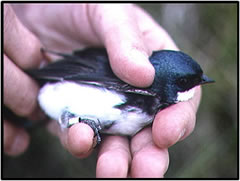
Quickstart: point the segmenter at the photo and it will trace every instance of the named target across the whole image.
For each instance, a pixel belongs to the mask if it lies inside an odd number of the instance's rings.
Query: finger
[[[24,130],[24,129],[16,127],[13,125],[8,121],[4,120],[3,124],[4,126],[3,131],[4,147],[4,151],[7,155],[14,156],[18,155],[22,153],[26,150],[28,146],[30,141],[30,137],[29,136]]]
[[[4,53],[21,68],[27,68],[36,67],[41,63],[42,57],[40,50],[41,46],[41,44],[39,40],[27,29],[26,29],[18,19],[15,14],[10,5],[6,4],[4,4]]]
[[[142,35],[135,20],[132,7],[131,5],[113,5],[101,5],[89,6],[89,19],[92,23],[93,28],[100,39],[104,44],[107,49],[110,60],[111,67],[116,75],[124,81],[133,85],[141,87],[150,86],[154,78],[155,71],[153,67],[149,62],[148,58],[151,53],[144,44]]]
[[[151,128],[145,128],[136,135],[133,138],[131,142],[131,149],[133,157],[132,163],[131,166],[131,176],[135,178],[162,178],[167,170],[169,163],[169,157],[167,149],[161,149],[159,148],[153,143],[152,136]]]
[[[198,108],[200,104],[201,96],[201,86],[198,86],[194,89],[196,89],[195,97],[192,97],[194,98],[188,101],[189,105],[189,107],[192,107],[194,115],[193,118],[195,119],[189,119],[188,123],[187,121],[187,125],[186,127],[184,131],[183,129],[181,136],[178,136],[181,138],[177,141],[180,141],[184,139],[192,133],[194,129],[196,122],[196,115]]]
[[[190,100],[186,102],[181,102],[177,104],[171,106],[161,111],[157,114],[153,123],[153,129],[152,127],[153,135],[153,139],[156,145],[157,145],[162,148],[170,147],[171,146],[180,140],[184,139],[187,136],[193,131],[195,125],[197,109],[200,101],[201,94],[201,90],[199,86],[195,88],[195,96]]]
[[[60,52],[71,53],[75,49],[79,49],[83,48],[87,46],[98,46],[103,44],[98,41],[95,35],[92,31],[91,27],[88,21],[87,11],[86,10],[87,4],[13,4],[12,7],[15,11],[16,14],[29,29],[38,37],[45,46],[49,47],[53,50]],[[61,23],[59,23],[59,19],[61,19]],[[51,55],[50,55],[50,57],[56,57]],[[39,22],[37,23],[31,23],[33,22]]]
[[[86,124],[82,123],[78,123],[80,124],[76,124],[69,128],[68,132],[67,145],[67,149],[75,156],[81,158],[87,157],[91,152],[93,148],[93,143],[94,133],[91,127]]]
[[[122,178],[127,177],[129,164],[131,159],[131,156],[129,150],[129,144],[127,138],[119,136],[107,136],[103,138],[105,139],[101,145],[97,163],[96,174],[97,178],[111,178],[120,177]]]
[[[146,44],[149,50],[153,51],[156,50],[166,49],[173,50],[178,50],[178,49],[174,42],[168,33],[155,21],[152,17],[139,7],[137,6],[135,6],[136,19],[138,24],[138,26],[143,35],[144,41]]]
[[[93,149],[93,141],[94,133],[92,129],[87,124],[81,123],[75,124],[71,127],[68,129],[64,129],[62,130],[57,122],[53,120],[48,125],[48,130],[54,135],[59,137],[62,144],[71,154],[77,157],[82,158],[89,156]]]
[[[9,108],[15,113],[20,116],[22,116],[29,117],[33,119],[37,117],[41,119],[43,116],[38,106],[37,99],[36,99],[38,94],[39,88],[39,87],[33,79],[32,79],[18,68],[8,57],[4,55],[4,104]]]

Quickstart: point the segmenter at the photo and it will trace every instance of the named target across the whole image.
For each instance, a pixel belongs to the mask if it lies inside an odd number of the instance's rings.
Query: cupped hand
[[[16,12],[24,24],[40,39],[44,46],[50,49],[64,52],[89,46],[102,46],[106,47],[110,60],[111,67],[116,75],[124,81],[132,85],[140,87],[150,86],[154,78],[154,69],[147,59],[153,50],[168,49],[177,50],[176,46],[166,31],[157,24],[148,14],[138,7],[134,5],[103,4],[65,5],[31,5],[15,7]],[[168,147],[169,147],[188,136],[194,128],[195,122],[195,116],[200,99],[201,91],[197,86],[194,98],[187,102],[184,102],[171,106],[160,112],[156,116],[152,128],[146,128],[139,132],[129,141],[126,137],[116,136],[105,136],[100,146],[99,151],[96,172],[97,177],[163,177],[168,167],[169,162]],[[59,136],[61,141],[66,148],[74,155],[81,158],[86,157],[91,154],[94,134],[90,127],[82,123],[73,125],[69,130],[63,132],[58,129],[55,121],[49,125],[50,131]],[[21,8],[25,10],[25,12],[21,11]]]

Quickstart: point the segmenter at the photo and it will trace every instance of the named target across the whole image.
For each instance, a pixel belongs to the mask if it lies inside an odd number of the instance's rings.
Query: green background
[[[166,29],[181,50],[192,56],[196,60],[200,63],[205,73],[217,82],[214,84],[203,86],[203,92],[202,101],[197,116],[197,120],[195,130],[189,137],[173,146],[169,149],[170,155],[170,163],[169,168],[165,176],[167,178],[236,178],[238,175],[238,116],[237,104],[238,94],[237,90],[238,48],[238,26],[237,28],[238,15],[237,11],[238,3],[199,3],[193,4],[187,3],[169,3],[157,4],[138,4],[152,15],[159,24]],[[29,148],[23,155],[16,157],[9,157],[3,154],[2,161],[2,177],[7,178],[66,178],[95,177],[96,158],[97,150],[89,158],[83,159],[78,159],[70,155],[61,145],[58,139],[50,134],[43,128],[31,130],[32,141]]]

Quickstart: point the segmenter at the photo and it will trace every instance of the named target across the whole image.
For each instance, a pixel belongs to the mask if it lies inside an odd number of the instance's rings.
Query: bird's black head
[[[155,92],[163,101],[170,104],[189,99],[187,96],[191,96],[191,91],[190,89],[198,85],[207,83],[214,82],[214,81],[210,79],[205,75],[204,75],[200,65],[189,56],[182,52],[178,51],[164,50],[156,51],[151,55],[150,60],[155,69],[155,78],[153,83],[150,89]],[[188,95],[186,94],[188,90]]]

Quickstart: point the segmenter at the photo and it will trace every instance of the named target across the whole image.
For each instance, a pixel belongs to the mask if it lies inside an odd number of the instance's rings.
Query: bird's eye
[[[188,87],[189,81],[187,78],[180,78],[177,82],[177,83],[180,87],[184,88]]]

